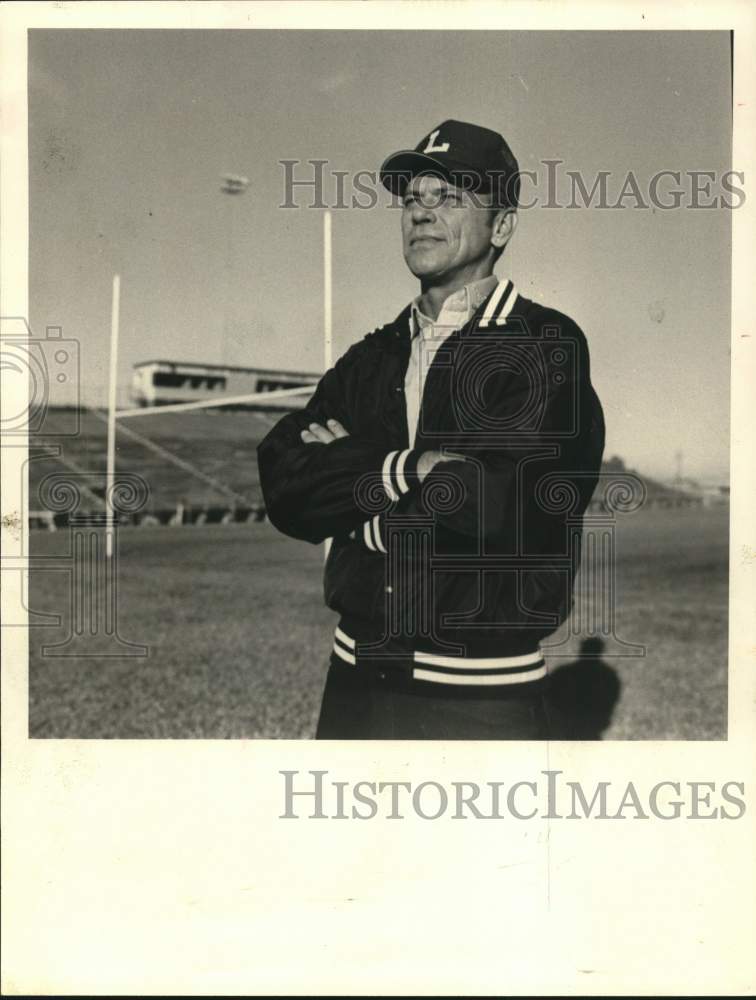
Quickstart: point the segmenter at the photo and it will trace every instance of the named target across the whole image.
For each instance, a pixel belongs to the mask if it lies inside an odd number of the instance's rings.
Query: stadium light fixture
[[[239,175],[229,174],[220,175],[222,180],[221,192],[232,195],[239,195],[244,193],[249,185],[249,178]]]

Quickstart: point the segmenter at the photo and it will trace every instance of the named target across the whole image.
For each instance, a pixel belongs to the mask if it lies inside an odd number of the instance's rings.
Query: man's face
[[[490,209],[474,203],[469,193],[439,177],[423,176],[412,179],[405,192],[402,219],[403,253],[409,269],[419,279],[445,279],[486,259],[491,249],[492,226]]]

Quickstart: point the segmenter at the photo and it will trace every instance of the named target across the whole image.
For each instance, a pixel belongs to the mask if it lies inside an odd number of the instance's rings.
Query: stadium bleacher
[[[147,485],[148,500],[138,513],[119,520],[139,524],[229,523],[235,521],[262,520],[265,516],[257,469],[256,447],[280,414],[224,408],[165,413],[158,406],[135,418],[118,420],[116,442],[116,475],[139,475]],[[103,510],[106,460],[107,416],[105,410],[81,409],[79,434],[72,436],[57,435],[58,427],[70,427],[70,415],[49,409],[42,432],[30,440],[29,487],[30,527],[50,528],[67,523],[65,514],[51,514],[40,489],[51,474],[65,474],[74,478],[81,493],[79,513]],[[700,506],[704,500],[699,493],[682,489],[642,476],[646,491],[644,507],[673,507]],[[641,475],[634,470],[626,468],[621,459],[614,455],[604,461],[603,473]],[[589,508],[596,511],[602,507],[601,491],[597,491]]]
[[[162,413],[159,407],[142,417],[118,422],[116,438],[116,475],[127,473],[140,475],[148,486],[148,499],[139,518],[163,522],[182,507],[186,521],[220,521],[231,512],[231,519],[239,519],[236,512],[245,511],[259,520],[262,507],[255,448],[277,417],[256,411],[201,410],[179,413]],[[55,474],[70,474],[83,489],[81,508],[88,510],[102,509],[105,480],[107,429],[106,411],[82,409],[77,436],[56,436],[56,410],[47,413],[43,432],[30,439],[29,488],[29,509],[44,516],[45,502],[40,489],[46,477]]]

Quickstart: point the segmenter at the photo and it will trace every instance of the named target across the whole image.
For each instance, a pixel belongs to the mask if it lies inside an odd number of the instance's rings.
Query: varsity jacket
[[[569,317],[519,295],[511,282],[502,280],[464,327],[444,340],[427,371],[415,440],[409,442],[404,387],[412,334],[410,308],[357,343],[323,376],[305,409],[284,416],[257,447],[260,481],[269,520],[284,534],[316,544],[332,538],[324,576],[325,603],[340,615],[333,650],[348,663],[386,659],[410,662],[416,678],[454,683],[511,683],[539,678],[545,672],[538,642],[556,630],[570,612],[574,577],[580,562],[581,520],[596,484],[604,445],[603,409],[590,381],[588,348],[583,333]],[[330,443],[303,443],[299,434],[313,421],[323,425],[332,417],[340,421],[350,435]],[[420,484],[416,471],[419,456],[426,450],[449,451],[462,458],[437,464]]]

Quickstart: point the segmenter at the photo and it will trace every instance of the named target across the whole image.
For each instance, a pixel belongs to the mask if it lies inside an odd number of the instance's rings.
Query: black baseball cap
[[[496,205],[517,208],[520,182],[518,163],[506,141],[499,133],[475,124],[447,119],[424,137],[413,150],[401,150],[390,155],[384,162],[380,170],[380,178],[385,187],[393,193],[402,196],[410,179],[421,174],[438,175],[468,191],[494,193]]]

